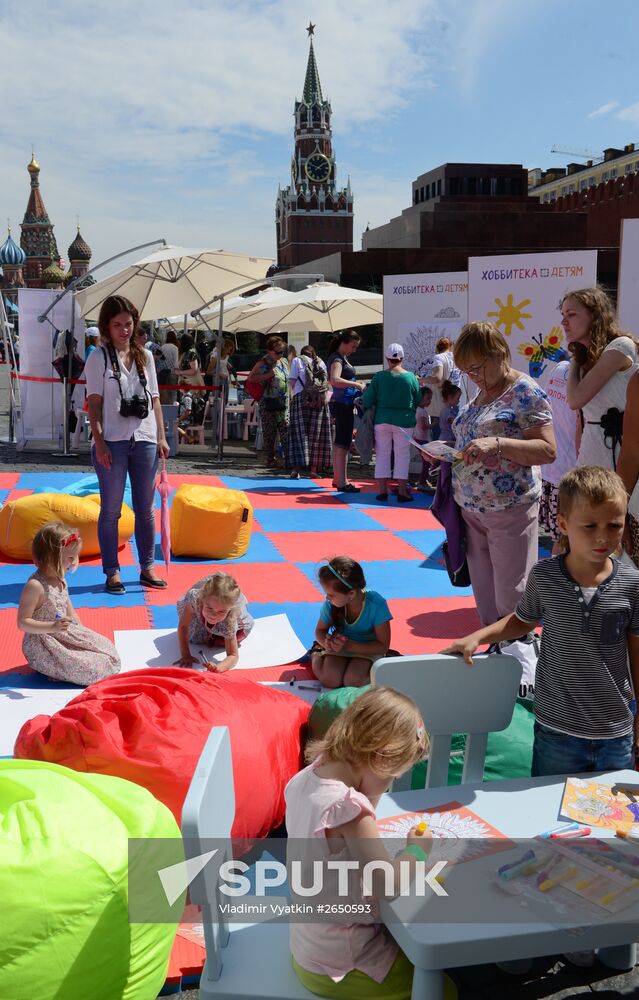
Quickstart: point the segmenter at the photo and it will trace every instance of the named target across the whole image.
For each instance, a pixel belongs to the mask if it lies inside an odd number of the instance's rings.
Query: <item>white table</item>
[[[522,856],[521,843],[513,851],[489,855],[454,867],[444,885],[451,898],[467,900],[470,923],[462,922],[447,909],[446,900],[433,894],[420,904],[411,896],[381,903],[381,915],[388,928],[415,967],[412,997],[416,1000],[443,1000],[443,969],[469,965],[531,958],[561,952],[600,948],[599,957],[614,968],[626,969],[634,965],[634,942],[639,940],[639,901],[598,925],[584,928],[584,921],[574,921],[579,934],[570,933],[569,918],[557,918],[549,901],[547,922],[544,918],[545,903],[522,909],[522,898],[503,893],[497,884],[496,868]],[[407,792],[391,792],[382,797],[376,811],[378,819],[434,807],[453,801],[461,803],[510,838],[529,839],[560,824],[559,813],[565,777],[492,782]],[[639,774],[634,771],[618,771],[596,777],[601,783],[639,785]],[[593,837],[614,838],[614,831],[593,827]],[[425,906],[432,919],[415,921],[416,908]],[[486,922],[494,914],[498,922]]]

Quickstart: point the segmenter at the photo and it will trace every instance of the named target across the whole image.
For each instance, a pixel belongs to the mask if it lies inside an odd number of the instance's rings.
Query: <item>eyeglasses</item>
[[[461,374],[471,377],[475,377],[481,373],[487,363],[486,361],[480,364],[472,366],[467,369],[460,369]]]
[[[284,354],[284,350],[274,350],[273,353],[280,356]]]

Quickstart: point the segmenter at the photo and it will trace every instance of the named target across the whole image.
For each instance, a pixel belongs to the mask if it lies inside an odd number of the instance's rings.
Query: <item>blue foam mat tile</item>
[[[21,473],[14,489],[21,490],[30,490],[34,491],[39,490],[45,491],[49,488],[56,490],[63,490],[74,482],[77,482],[80,476],[71,472],[48,473]]]
[[[214,566],[220,562],[229,563],[264,563],[285,562],[284,558],[263,532],[255,532],[252,536],[248,551],[242,556],[234,558],[216,559],[199,558],[190,556],[171,556],[171,562],[177,564],[198,564]],[[164,565],[164,559],[160,545],[159,536],[156,536],[155,562]]]
[[[14,671],[0,674],[0,690],[5,689],[17,688],[51,690],[52,689],[66,689],[78,693],[86,688],[82,685],[75,685],[62,681],[55,681],[39,673],[23,674]]]
[[[0,490],[0,506],[2,506],[6,501],[8,496],[11,491],[7,489],[2,489],[4,490]]]
[[[399,503],[396,496],[391,493],[387,501],[379,501],[376,497],[376,491],[371,492],[363,492],[359,494],[338,494],[341,500],[351,508],[364,510],[372,508],[377,509],[387,509],[395,507],[414,509],[429,509],[432,503],[432,498],[430,495],[414,493],[414,500],[407,504]]]
[[[319,618],[319,613],[322,601],[319,592],[317,603],[311,602],[250,602],[249,609],[254,618],[261,618],[279,614],[286,614],[294,631],[302,643],[309,647],[313,643],[315,631]]]
[[[368,589],[377,591],[387,600],[402,598],[429,598],[472,595],[471,588],[456,588],[451,585],[446,574],[442,573],[440,565],[433,565],[431,560],[427,560],[420,564],[414,564],[407,560],[388,560],[384,561],[361,561]],[[309,580],[315,583],[317,569],[315,563],[295,563]]]
[[[147,605],[147,609],[151,620],[151,627],[155,629],[169,629],[173,628],[177,629],[178,623],[178,618],[176,605],[167,605],[159,606]]]
[[[343,514],[338,505],[328,509],[279,510],[262,508],[254,511],[255,519],[266,533],[289,532],[329,532],[339,530],[357,531],[386,530],[383,526],[367,516],[364,512],[356,510],[348,510],[345,504]]]
[[[278,495],[289,495],[294,496],[302,491],[325,492],[325,488],[312,479],[306,479],[292,480],[288,477],[277,478],[273,477],[255,478],[248,478],[224,476],[218,477],[227,488],[244,491],[250,495],[251,492],[258,492],[265,495],[272,493]]]
[[[22,592],[24,588],[24,583],[0,584],[0,609],[4,609],[15,608],[19,603]]]
[[[3,586],[9,586],[17,584],[24,585],[31,575],[35,572],[36,568],[31,562],[27,563],[12,563],[0,565],[0,581]]]
[[[445,530],[425,529],[423,530],[408,530],[394,531],[393,533],[404,540],[424,555],[428,560],[438,560],[443,559],[442,551],[441,547],[446,537]]]
[[[126,588],[126,593],[122,595],[111,595],[106,593],[104,589],[105,578],[100,567],[80,566],[75,573],[67,577],[67,581],[71,603],[75,608],[126,607],[144,606],[145,602],[144,596],[145,592],[139,581],[139,570],[137,566],[125,566],[121,568],[121,578]]]

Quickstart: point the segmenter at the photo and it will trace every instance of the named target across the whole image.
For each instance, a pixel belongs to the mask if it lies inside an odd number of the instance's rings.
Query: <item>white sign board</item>
[[[62,405],[63,395],[62,384],[52,366],[54,342],[58,331],[73,330],[78,344],[78,352],[84,357],[84,325],[72,294],[66,295],[49,313],[46,320],[41,324],[38,319],[55,299],[60,292],[44,289],[20,289],[18,293],[20,375],[30,377],[20,381],[20,390],[22,418],[18,436],[22,441],[39,440],[58,442],[62,423]],[[51,382],[30,382],[28,378],[56,379]]]
[[[497,326],[509,344],[513,366],[533,376],[545,388],[556,362],[568,358],[564,334],[560,324],[560,301],[569,291],[596,285],[597,250],[469,258],[468,316],[471,321],[489,321]]]
[[[391,343],[400,343],[404,347],[405,355],[404,367],[424,377],[430,374],[438,340],[445,336],[454,342],[467,319],[467,301],[468,277],[466,272],[443,272],[384,276],[383,282],[384,304],[384,347]]]
[[[639,219],[623,219],[622,223],[620,261],[618,289],[618,318],[621,329],[639,336]]]

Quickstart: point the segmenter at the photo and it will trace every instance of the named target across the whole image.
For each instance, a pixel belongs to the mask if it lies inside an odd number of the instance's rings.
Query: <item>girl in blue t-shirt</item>
[[[319,581],[326,595],[315,634],[316,640],[312,656],[312,669],[318,680],[326,687],[363,686],[370,683],[370,669],[373,661],[387,654],[390,644],[390,623],[392,616],[386,600],[374,591],[367,590],[363,570],[359,564],[347,556],[336,556],[318,571]]]

